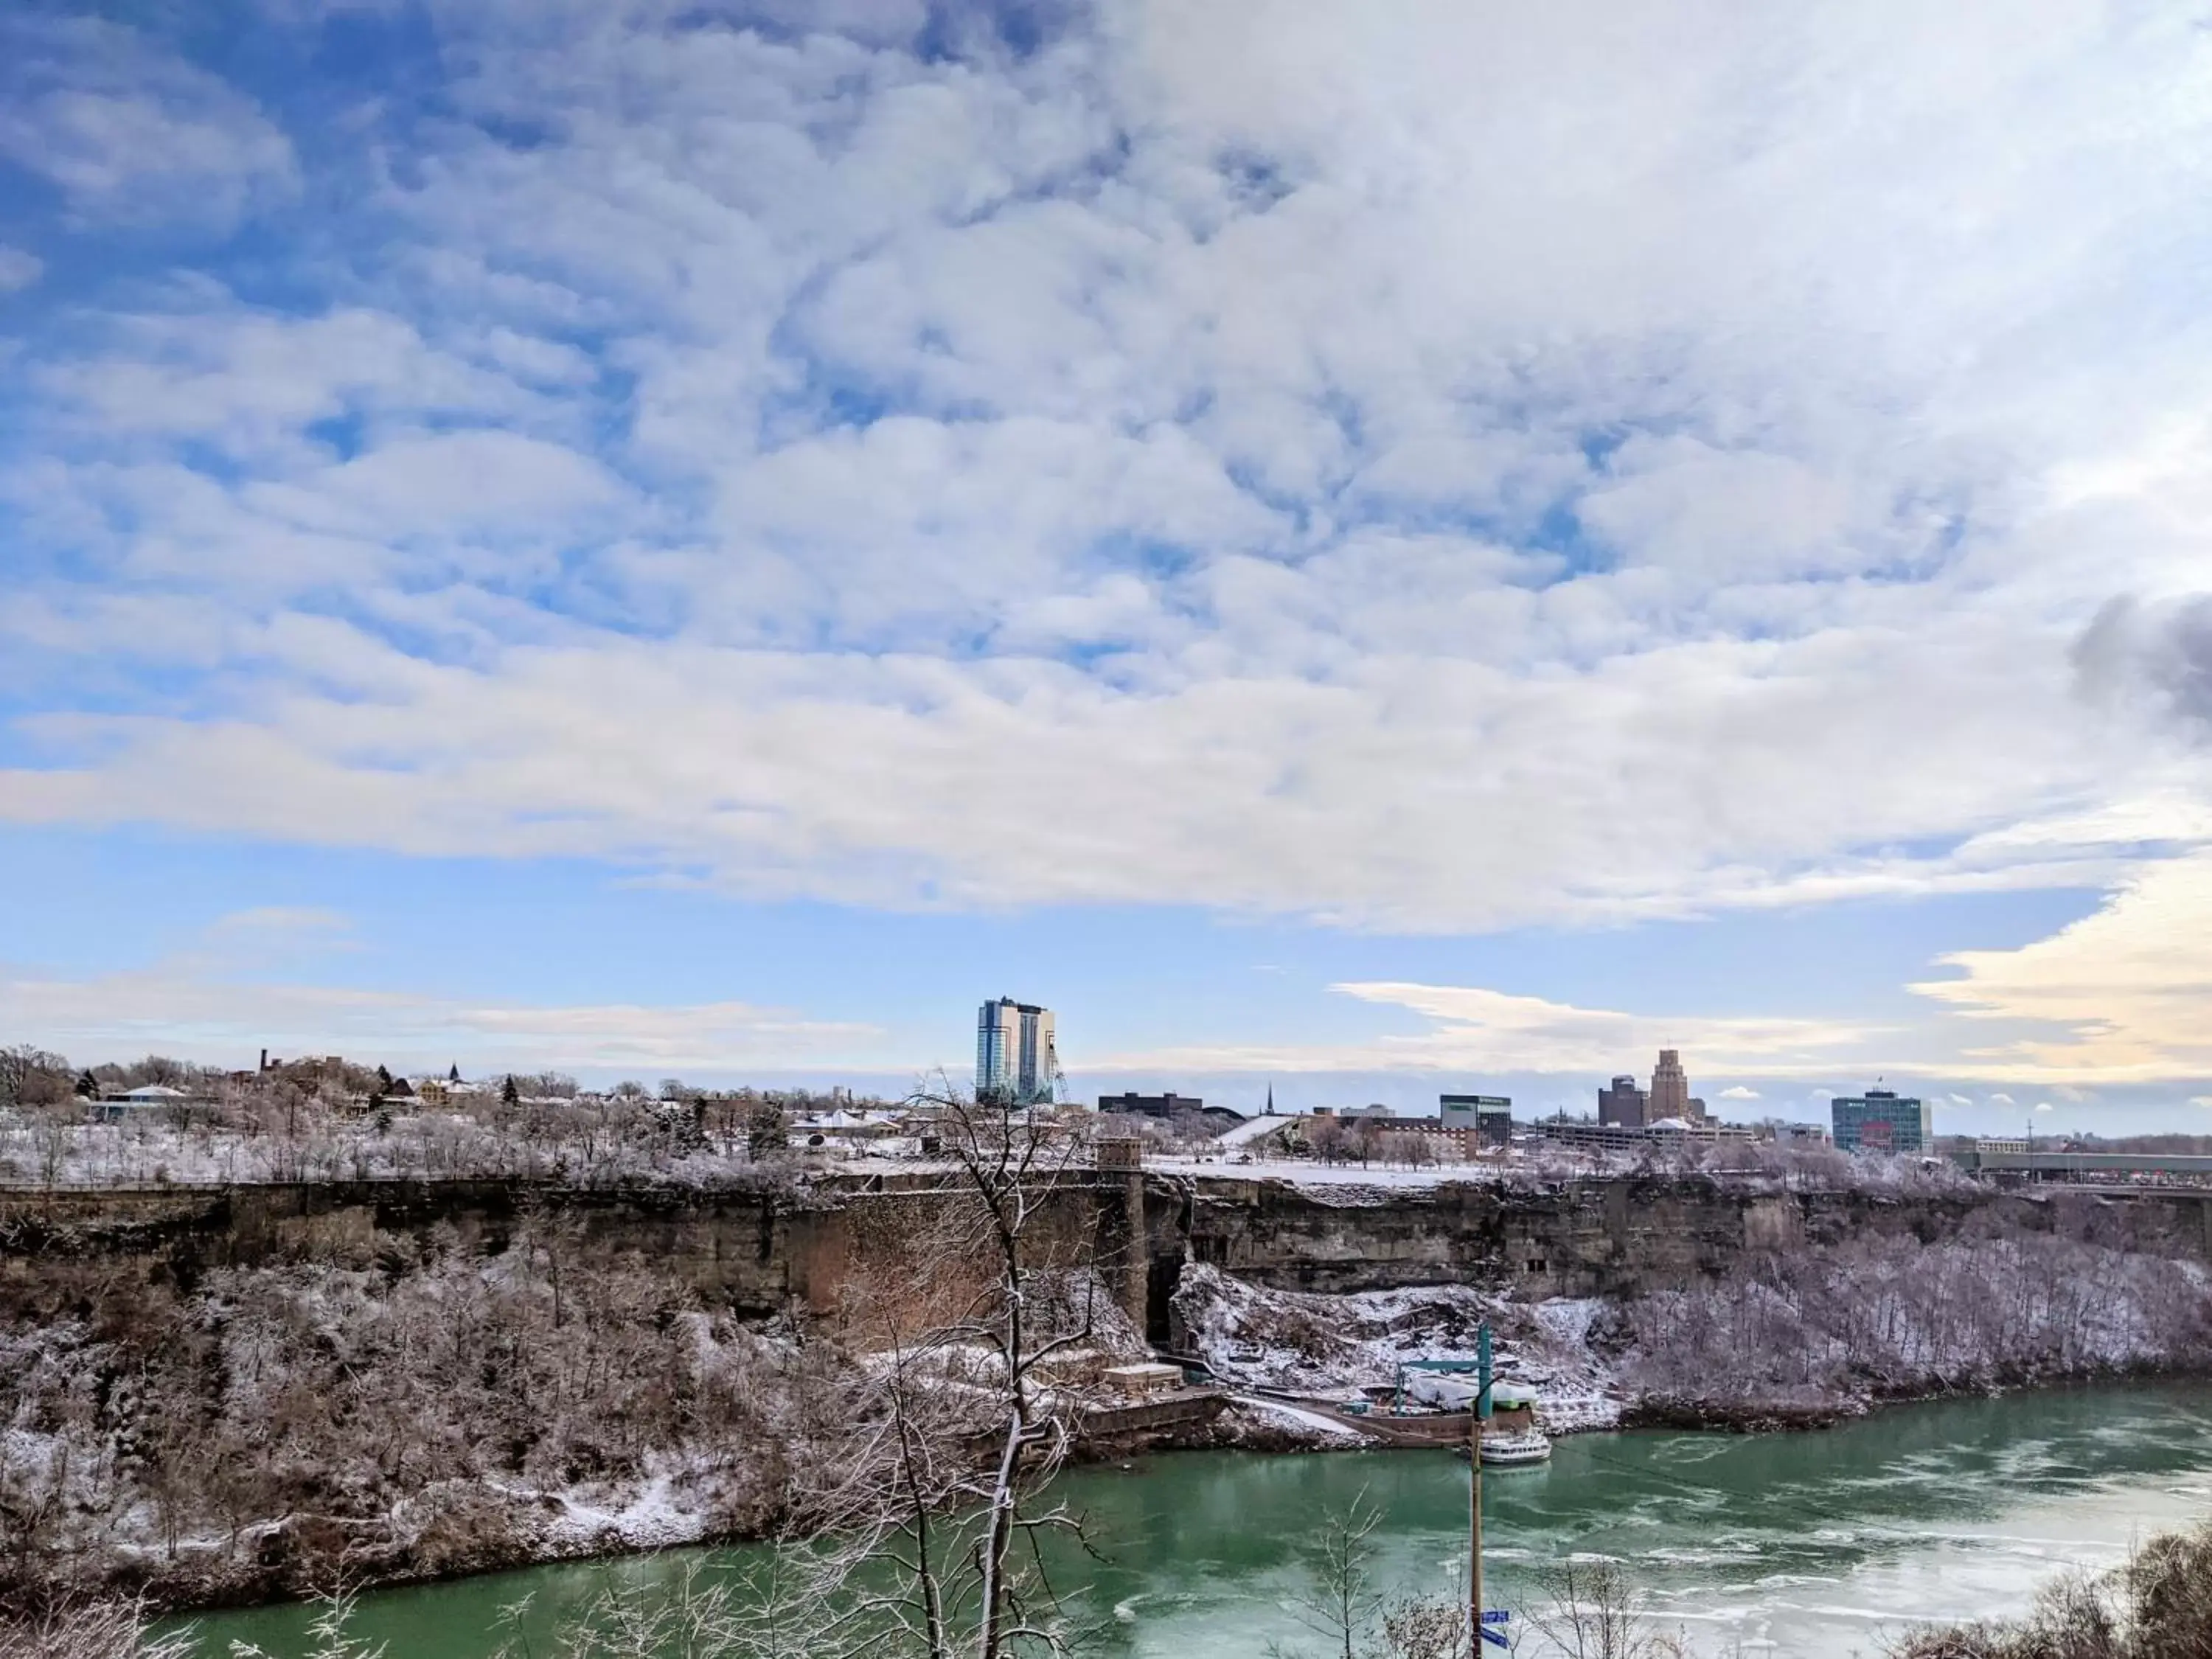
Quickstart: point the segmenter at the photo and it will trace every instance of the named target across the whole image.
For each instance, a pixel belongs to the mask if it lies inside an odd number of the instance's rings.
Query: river
[[[1832,1431],[1759,1437],[1674,1433],[1590,1434],[1561,1440],[1548,1467],[1486,1474],[1486,1559],[1494,1605],[1529,1595],[1531,1565],[1576,1552],[1618,1557],[1649,1590],[1653,1615],[1706,1651],[1814,1656],[1874,1655],[1912,1619],[2001,1615],[2021,1609],[2035,1587],[2068,1565],[2103,1567],[2122,1560],[2131,1541],[2212,1513],[2212,1389],[2130,1385],[1905,1406]],[[1257,1659],[1271,1637],[1319,1651],[1283,1606],[1297,1581],[1297,1549],[1321,1511],[1364,1492],[1384,1509],[1383,1570],[1394,1581],[1437,1587],[1464,1550],[1467,1468],[1445,1453],[1181,1454],[1071,1474],[1064,1484],[1109,1561],[1085,1565],[1081,1598],[1105,1620],[1114,1659]],[[499,1607],[530,1594],[538,1635],[607,1583],[671,1571],[666,1559],[557,1565],[362,1597],[355,1631],[389,1644],[389,1659],[484,1659],[498,1644],[489,1631]],[[204,1616],[197,1624],[209,1659],[241,1637],[289,1659],[306,1654],[304,1609],[274,1607]]]

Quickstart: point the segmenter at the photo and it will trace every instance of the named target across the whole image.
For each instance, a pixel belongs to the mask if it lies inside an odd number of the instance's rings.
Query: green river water
[[[1758,1437],[1670,1433],[1586,1435],[1560,1440],[1549,1466],[1486,1474],[1486,1559],[1494,1606],[1526,1595],[1530,1564],[1576,1552],[1618,1557],[1650,1591],[1654,1614],[1707,1650],[1813,1656],[1872,1655],[1912,1619],[1999,1615],[2020,1610],[2037,1585],[2068,1565],[2111,1565],[2148,1534],[2212,1514],[2212,1388],[2129,1386],[1899,1407],[1835,1431]],[[1073,1474],[1065,1482],[1108,1562],[1081,1565],[1079,1597],[1106,1619],[1114,1659],[1258,1659],[1270,1638],[1305,1638],[1282,1604],[1298,1578],[1296,1549],[1323,1509],[1365,1491],[1388,1517],[1379,1535],[1388,1576],[1409,1586],[1440,1587],[1464,1549],[1467,1467],[1444,1453],[1181,1454]],[[539,1632],[609,1583],[671,1571],[665,1559],[551,1566],[363,1597],[356,1631],[389,1642],[389,1659],[483,1659],[497,1644],[489,1629],[498,1607],[531,1593]],[[243,1637],[288,1658],[305,1653],[303,1609],[274,1607],[204,1616],[197,1624],[209,1659]]]

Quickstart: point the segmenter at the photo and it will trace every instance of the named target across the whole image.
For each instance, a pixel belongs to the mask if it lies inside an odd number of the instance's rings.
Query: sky
[[[2083,0],[1490,3],[1490,0],[1067,0],[930,6],[917,0],[143,0],[101,10],[18,2],[0,24],[0,1037],[97,1058],[336,1051],[400,1066],[901,1087],[970,1066],[975,1004],[1003,993],[1054,1007],[1072,1091],[1171,1087],[1237,1105],[1424,1102],[1468,1091],[1571,1110],[1673,1046],[1717,1109],[1800,1118],[1881,1079],[1935,1097],[1939,1129],[2212,1127],[2212,37],[2184,6]]]

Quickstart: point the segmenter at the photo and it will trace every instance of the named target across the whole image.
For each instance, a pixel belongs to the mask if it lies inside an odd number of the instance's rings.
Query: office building
[[[1440,1094],[1439,1121],[1442,1128],[1474,1131],[1480,1144],[1504,1146],[1510,1142],[1512,1128],[1510,1097],[1469,1095]]]
[[[1632,1075],[1615,1075],[1609,1086],[1598,1091],[1599,1121],[1601,1126],[1619,1127],[1641,1127],[1647,1121],[1648,1096]]]
[[[1874,1088],[1860,1097],[1835,1097],[1832,1101],[1832,1143],[1840,1151],[1923,1154],[1933,1148],[1932,1108],[1921,1099],[1900,1097],[1892,1091]]]
[[[1703,1102],[1692,1100],[1686,1073],[1677,1050],[1662,1049],[1652,1077],[1646,1105],[1646,1123],[1674,1119],[1693,1122],[1703,1120]]]
[[[1054,1097],[1060,1068],[1057,1061],[1054,1014],[1048,1010],[1003,997],[980,1006],[977,1032],[975,1090],[978,1100],[1010,1100],[1017,1104],[1049,1103]]]

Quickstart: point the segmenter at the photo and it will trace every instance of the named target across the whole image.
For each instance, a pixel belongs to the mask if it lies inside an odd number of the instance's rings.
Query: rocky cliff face
[[[734,1313],[767,1315],[787,1305],[796,1261],[807,1257],[817,1206],[794,1192],[659,1189],[584,1191],[487,1181],[446,1182],[393,1182],[250,1185],[158,1192],[15,1194],[0,1198],[0,1267],[18,1273],[37,1260],[106,1260],[131,1265],[156,1280],[189,1285],[210,1270],[285,1262],[362,1262],[431,1240],[483,1255],[497,1255],[527,1219],[559,1226],[585,1250],[643,1254]]]
[[[781,1315],[847,1317],[847,1288],[897,1298],[921,1284],[959,1303],[971,1264],[944,1245],[944,1197],[924,1176],[883,1176],[746,1188],[571,1188],[500,1182],[328,1183],[0,1196],[0,1520],[18,1528],[0,1600],[82,1573],[192,1601],[310,1589],[336,1559],[381,1578],[462,1571],[573,1553],[754,1532],[773,1522],[792,1460],[825,1455],[815,1416],[853,1370],[840,1346]],[[1199,1347],[1246,1381],[1381,1380],[1411,1343],[1463,1351],[1476,1318],[1549,1376],[1548,1410],[1651,1397],[1709,1413],[1713,1378],[1735,1390],[1721,1407],[1821,1407],[1948,1387],[2140,1370],[2202,1372],[2212,1351],[2204,1256],[2209,1201],[2194,1194],[2027,1199],[1957,1188],[1917,1194],[1756,1190],[1701,1179],[1593,1181],[1534,1189],[1461,1182],[1369,1187],[1152,1175],[1072,1179],[1057,1187],[1028,1242],[1039,1265],[1093,1271],[1153,1340]]]
[[[1774,1192],[1703,1179],[1604,1179],[1521,1190],[1489,1182],[1364,1187],[1156,1175],[1066,1182],[1050,1214],[1050,1249],[1063,1260],[1087,1255],[1157,1340],[1169,1336],[1170,1304],[1182,1263],[1197,1261],[1269,1288],[1334,1294],[1455,1283],[1522,1297],[1633,1297],[1722,1275],[1747,1252],[1831,1246],[1856,1237],[1910,1235],[1926,1243],[1976,1232],[2053,1231],[2180,1260],[2212,1257],[2212,1192],[2027,1197],[1970,1189],[1902,1196],[1850,1191]],[[586,1253],[637,1254],[732,1315],[763,1317],[795,1307],[827,1313],[853,1275],[897,1271],[908,1241],[926,1224],[934,1202],[926,1177],[890,1175],[738,1191],[671,1188],[582,1190],[494,1182],[328,1183],[105,1194],[17,1194],[0,1199],[0,1267],[19,1276],[40,1259],[102,1257],[185,1285],[207,1270],[273,1261],[360,1260],[433,1238],[493,1255],[526,1219],[558,1228]]]
[[[1928,1243],[1975,1228],[2044,1231],[2057,1224],[2175,1257],[2204,1257],[2212,1232],[2212,1194],[2127,1195],[2108,1200],[2067,1194],[2048,1200],[1972,1189],[1904,1197],[1853,1192],[1773,1193],[1703,1179],[1644,1180],[1595,1180],[1532,1190],[1474,1182],[1381,1188],[1302,1188],[1279,1182],[1156,1182],[1151,1247],[1155,1255],[1184,1255],[1274,1289],[1341,1293],[1455,1282],[1526,1297],[1632,1296],[1722,1273],[1747,1251],[1827,1246],[1856,1236],[1911,1234]]]

